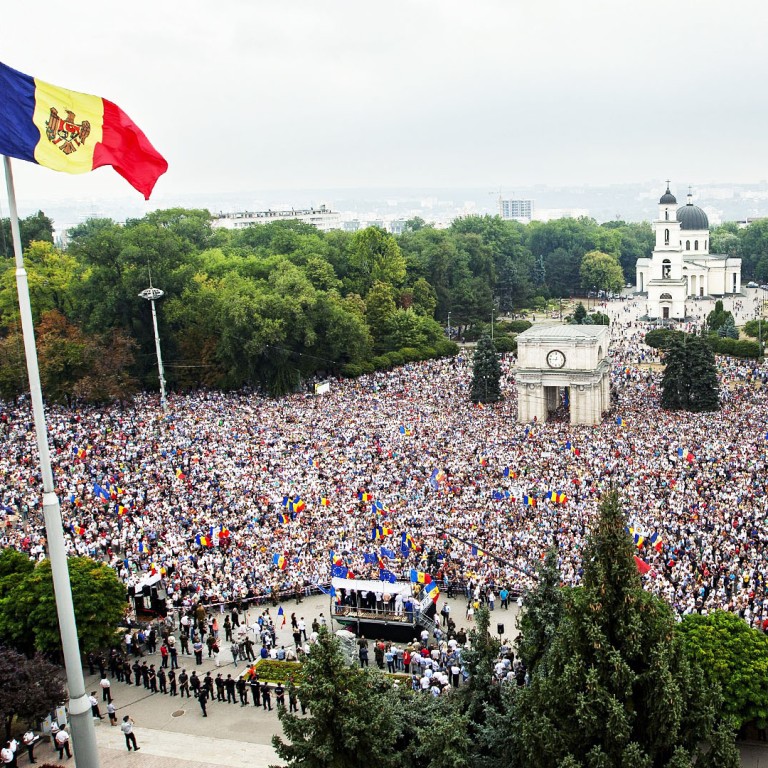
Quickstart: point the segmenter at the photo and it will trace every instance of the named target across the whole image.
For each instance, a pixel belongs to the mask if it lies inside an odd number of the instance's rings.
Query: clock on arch
[[[546,361],[549,367],[554,368],[562,368],[566,361],[565,355],[559,350],[552,350],[547,354]]]

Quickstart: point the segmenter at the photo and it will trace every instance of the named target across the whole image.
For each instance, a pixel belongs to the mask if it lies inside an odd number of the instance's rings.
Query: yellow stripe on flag
[[[93,157],[96,144],[102,141],[104,113],[103,98],[64,89],[35,79],[36,88],[33,122],[40,132],[40,140],[35,149],[35,160],[41,165],[59,171],[76,174],[90,172],[93,168]]]

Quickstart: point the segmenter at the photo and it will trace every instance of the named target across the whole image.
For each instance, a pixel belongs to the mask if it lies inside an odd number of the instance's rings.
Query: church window
[[[669,233],[669,229],[665,229],[664,232],[664,243],[665,245],[669,245],[670,237]]]
[[[669,259],[665,259],[662,263],[662,278],[667,280],[670,276],[671,272],[671,263]]]
[[[665,220],[669,221],[669,213],[668,209],[665,209]]]
[[[690,240],[686,240],[686,244],[685,248],[687,252],[688,251],[690,250]]]
[[[698,251],[699,243],[698,239],[697,241],[696,239],[694,242],[694,250]]]

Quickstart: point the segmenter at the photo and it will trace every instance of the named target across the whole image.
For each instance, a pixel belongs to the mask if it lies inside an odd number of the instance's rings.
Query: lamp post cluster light
[[[154,337],[158,364],[161,405],[164,411],[167,410],[167,405],[165,384],[164,371],[162,360],[160,342],[157,319],[155,302],[164,295],[163,291],[150,285],[148,289],[142,291],[137,295],[151,302],[154,333]]]

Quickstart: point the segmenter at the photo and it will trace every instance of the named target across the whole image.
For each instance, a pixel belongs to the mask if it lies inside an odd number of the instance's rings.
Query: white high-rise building
[[[528,223],[533,219],[534,205],[534,200],[510,199],[504,199],[499,196],[499,216],[505,220],[514,220],[523,223]]]

